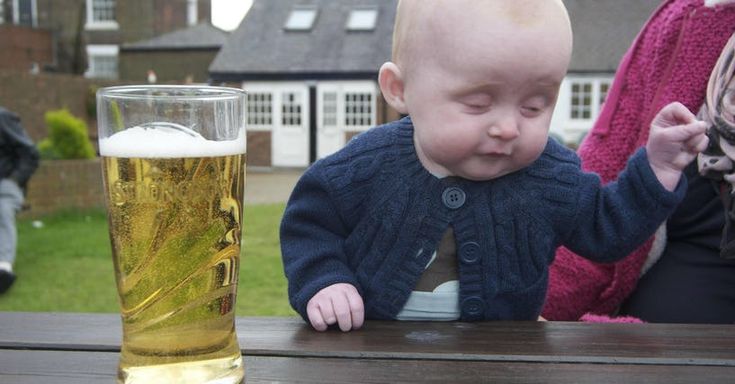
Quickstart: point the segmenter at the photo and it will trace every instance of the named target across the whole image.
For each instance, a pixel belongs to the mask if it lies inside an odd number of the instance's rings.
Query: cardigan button
[[[466,200],[466,196],[465,192],[461,189],[457,187],[450,187],[445,189],[442,195],[443,204],[447,207],[451,209],[457,209],[463,206]]]
[[[485,303],[483,299],[477,296],[471,296],[464,299],[461,304],[461,309],[463,314],[467,315],[468,319],[473,320],[482,318],[485,308]]]
[[[461,245],[459,251],[459,257],[461,261],[467,264],[474,264],[478,262],[480,258],[480,247],[478,243],[474,242],[466,242]]]

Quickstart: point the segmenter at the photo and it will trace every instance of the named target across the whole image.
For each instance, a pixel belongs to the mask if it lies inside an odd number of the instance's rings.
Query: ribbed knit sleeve
[[[394,163],[396,156],[393,152],[395,128],[400,125],[395,123],[372,129],[352,139],[344,149],[313,164],[298,181],[289,200],[281,223],[280,234],[281,249],[285,273],[288,280],[288,292],[291,306],[307,320],[306,304],[320,290],[330,285],[344,282],[353,285],[364,298],[365,293],[356,274],[356,254],[345,243],[350,236],[355,237],[355,227],[365,216],[370,205],[381,205],[390,198],[391,189],[381,180],[394,177],[387,167]],[[394,180],[391,184],[398,185]]]
[[[346,263],[343,244],[348,231],[322,179],[317,166],[307,170],[295,187],[282,220],[280,232],[281,249],[285,273],[288,280],[288,293],[291,305],[307,321],[306,306],[309,300],[321,289],[336,283],[348,283],[354,285],[360,292],[360,288]]]
[[[594,174],[583,174],[584,181],[581,185],[579,209],[574,221],[574,229],[563,241],[563,245],[582,256],[598,262],[612,262],[624,257],[643,243],[666,219],[683,199],[687,186],[686,178],[682,177],[674,191],[669,191],[662,186],[650,167],[645,149],[640,147],[631,158],[626,168],[617,180],[600,189],[600,179]]]

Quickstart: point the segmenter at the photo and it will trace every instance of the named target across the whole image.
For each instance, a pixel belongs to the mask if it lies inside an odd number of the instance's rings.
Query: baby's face
[[[531,164],[542,153],[547,141],[549,125],[560,85],[566,73],[571,53],[571,35],[569,31],[566,16],[525,19],[523,14],[511,14],[510,18],[498,20],[497,10],[479,9],[468,13],[452,7],[441,12],[441,16],[433,20],[434,35],[422,39],[421,59],[411,60],[413,64],[406,74],[404,96],[406,107],[415,125],[415,143],[419,157],[425,168],[434,174],[459,176],[473,180],[490,180],[518,170]],[[538,3],[553,3],[548,0],[542,0]]]

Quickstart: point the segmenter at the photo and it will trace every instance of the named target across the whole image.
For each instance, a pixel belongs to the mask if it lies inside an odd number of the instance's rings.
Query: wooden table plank
[[[496,361],[512,360],[525,362],[678,365],[735,366],[735,325],[619,324],[596,324],[555,322],[415,323],[368,321],[363,330],[346,333],[331,331],[321,333],[313,331],[298,318],[249,318],[237,318],[237,331],[243,354],[251,356],[292,356],[349,358]],[[0,312],[0,347],[54,350],[118,351],[121,335],[119,316],[112,314],[22,313]]]
[[[466,384],[484,382],[557,384],[580,383],[610,384],[625,383],[677,384],[682,383],[732,383],[735,372],[734,367],[708,367],[644,365],[557,364],[512,362],[404,360],[245,356],[246,384],[273,383],[311,383],[315,384],[346,383],[449,383]],[[4,384],[30,384],[43,383],[66,384],[84,384],[111,383],[115,380],[118,358],[117,352],[80,352],[25,350],[0,350],[0,382]]]
[[[40,383],[69,384],[75,383],[84,384],[115,383],[119,354],[111,352],[80,352],[58,351],[24,350],[6,350],[0,349],[0,383],[7,384],[36,384]]]

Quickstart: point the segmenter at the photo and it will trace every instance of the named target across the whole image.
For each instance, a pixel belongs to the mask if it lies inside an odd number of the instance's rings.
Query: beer
[[[242,202],[245,173],[244,141],[217,142],[169,129],[136,127],[125,130],[100,141],[114,264],[123,325],[123,339],[118,376],[120,383],[238,383],[243,377],[242,359],[234,328],[234,309],[238,279],[242,224]]]

